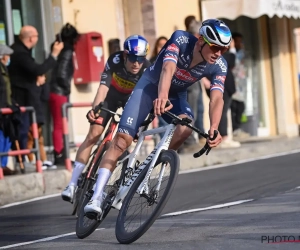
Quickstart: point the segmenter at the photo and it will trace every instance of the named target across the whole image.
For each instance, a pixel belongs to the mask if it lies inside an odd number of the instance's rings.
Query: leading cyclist
[[[231,41],[231,33],[229,28],[223,21],[216,19],[210,19],[203,22],[199,31],[200,35],[199,39],[187,32],[178,30],[173,33],[171,37],[161,50],[154,64],[147,69],[135,87],[124,109],[116,136],[103,158],[100,165],[101,175],[98,176],[95,191],[91,199],[84,209],[85,212],[95,212],[101,214],[102,210],[101,205],[103,197],[103,190],[113,171],[116,165],[117,160],[127,148],[131,145],[132,141],[140,126],[153,107],[155,115],[162,115],[165,111],[169,110],[180,117],[186,117],[193,118],[193,113],[187,101],[187,88],[204,77],[208,77],[211,79],[209,111],[210,123],[209,136],[213,138],[214,130],[217,130],[222,115],[224,83],[227,72],[227,63],[221,55],[228,49]],[[188,127],[179,125],[176,129],[169,147],[171,149],[177,150],[179,147],[192,132]],[[220,144],[222,139],[219,133],[216,138],[208,141],[210,147],[215,147]],[[170,118],[163,114],[163,118],[170,123]],[[165,108],[168,99],[172,104]]]
[[[87,117],[91,125],[85,140],[80,146],[77,153],[75,163],[75,167],[72,174],[71,181],[62,193],[62,199],[66,201],[73,202],[74,194],[78,179],[88,161],[93,146],[97,143],[107,124],[111,115],[104,111],[100,112],[100,115],[96,117],[94,113],[94,109],[99,103],[104,101],[104,107],[112,111],[117,111],[118,107],[118,102],[122,102],[122,107],[124,107],[133,89],[147,67],[150,66],[150,62],[146,58],[149,51],[149,44],[145,38],[139,35],[134,35],[127,38],[124,43],[124,51],[120,51],[113,54],[109,57],[106,63],[105,69],[101,76],[101,80],[99,88],[93,103],[93,108],[88,112]],[[98,175],[101,175],[101,169]]]

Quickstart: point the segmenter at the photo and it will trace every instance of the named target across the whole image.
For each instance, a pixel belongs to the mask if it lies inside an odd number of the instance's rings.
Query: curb
[[[239,148],[221,149],[215,149],[210,152],[208,156],[204,155],[199,158],[193,158],[193,152],[186,154],[180,154],[180,170],[187,170],[220,164],[224,164],[248,159],[252,159],[263,156],[272,155],[279,153],[288,152],[296,149],[300,149],[300,138],[279,138],[281,139],[276,139],[265,141],[245,143]],[[64,169],[60,170],[46,171],[42,173],[31,173],[25,175],[9,176],[0,181],[0,206],[11,203],[38,197],[45,195],[56,194],[62,191],[68,183],[71,178],[71,172]]]

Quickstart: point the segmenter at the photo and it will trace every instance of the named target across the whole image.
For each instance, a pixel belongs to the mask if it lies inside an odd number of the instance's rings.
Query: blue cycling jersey
[[[163,62],[168,61],[173,61],[176,65],[176,71],[171,82],[170,93],[186,91],[187,88],[197,81],[204,77],[210,78],[211,82],[210,90],[219,90],[224,92],[224,84],[227,73],[227,62],[222,56],[218,58],[214,64],[210,64],[204,61],[191,68],[190,67],[193,57],[193,52],[194,46],[197,41],[196,37],[189,33],[184,31],[179,30],[174,32],[170,38],[161,50],[156,60],[153,65],[147,68],[144,74],[153,84],[158,84],[162,68]]]

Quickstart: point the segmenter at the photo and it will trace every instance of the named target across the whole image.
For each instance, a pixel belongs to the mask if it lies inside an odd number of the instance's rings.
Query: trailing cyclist
[[[149,51],[149,45],[146,39],[139,35],[134,35],[127,38],[124,43],[124,51],[120,51],[113,54],[109,57],[106,63],[105,69],[101,76],[100,86],[94,100],[92,108],[87,114],[87,118],[90,123],[90,129],[84,141],[80,146],[77,153],[71,180],[68,185],[62,193],[62,199],[66,201],[73,202],[74,194],[78,179],[87,164],[93,146],[97,143],[107,124],[111,115],[104,111],[100,112],[99,116],[94,114],[94,109],[100,102],[104,102],[104,107],[112,111],[117,111],[120,102],[122,107],[124,107],[133,89],[145,70],[150,64],[146,57]],[[106,171],[106,169],[102,169],[99,173],[99,175]]]
[[[193,113],[187,101],[187,88],[204,77],[211,79],[209,111],[210,123],[209,135],[211,139],[207,141],[210,147],[215,147],[219,145],[222,139],[219,133],[215,139],[213,139],[215,130],[217,131],[222,114],[224,83],[227,72],[227,63],[221,55],[228,49],[231,41],[231,33],[229,28],[224,22],[217,19],[210,19],[203,22],[199,31],[200,36],[199,39],[185,31],[176,30],[161,50],[157,58],[156,62],[147,69],[135,87],[133,92],[124,109],[119,126],[118,132],[109,148],[103,157],[100,166],[101,173],[98,177],[95,190],[91,199],[84,209],[86,213],[94,212],[100,214],[103,212],[101,207],[103,190],[115,167],[118,159],[127,148],[131,145],[132,141],[140,126],[149,113],[153,106],[155,115],[162,115],[166,121],[170,122],[169,117],[163,115],[165,111],[170,110],[174,114],[180,117],[186,117],[193,118]],[[176,150],[186,140],[193,130],[187,127],[178,125],[170,144],[169,148]],[[166,108],[167,101],[170,101],[171,105]]]

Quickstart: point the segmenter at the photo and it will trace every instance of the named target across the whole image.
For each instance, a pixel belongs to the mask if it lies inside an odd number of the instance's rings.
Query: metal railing
[[[72,170],[72,165],[70,157],[70,146],[69,137],[68,120],[67,116],[68,112],[68,109],[72,107],[91,107],[92,105],[92,103],[90,102],[88,103],[67,103],[63,104],[62,109],[62,113],[63,131],[63,137],[64,147],[65,163],[66,169],[70,171]]]
[[[40,156],[40,152],[38,140],[38,128],[36,120],[36,115],[35,111],[33,107],[20,107],[20,111],[23,113],[25,112],[29,112],[31,113],[32,123],[32,130],[34,141],[34,145],[36,146],[32,149],[12,150],[13,151],[4,152],[0,152],[0,157],[3,156],[9,156],[26,155],[31,153],[35,153],[36,161],[36,171],[40,173],[42,172],[42,162]],[[7,114],[13,114],[13,110],[9,108],[0,108],[0,113],[4,115]],[[0,166],[0,179],[3,179],[4,177],[2,168]]]

